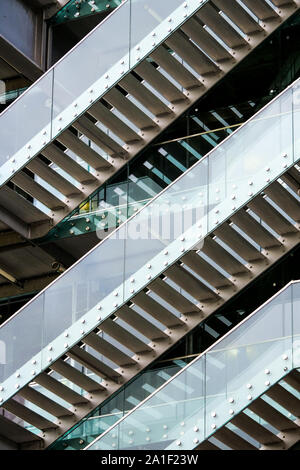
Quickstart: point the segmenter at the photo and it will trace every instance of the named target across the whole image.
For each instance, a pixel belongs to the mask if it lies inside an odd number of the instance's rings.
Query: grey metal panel
[[[51,161],[57,165],[62,169],[72,176],[74,179],[83,184],[87,184],[87,183],[96,181],[96,179],[91,173],[86,170],[74,160],[68,156],[61,150],[53,144],[52,144],[41,152],[41,153]]]
[[[96,351],[115,363],[116,364],[122,367],[122,366],[133,365],[137,362],[134,360],[119,349],[111,344],[100,336],[94,332],[91,332],[88,336],[84,338],[83,342],[92,348]]]
[[[99,376],[99,377],[104,378],[108,377],[114,380],[120,376],[117,372],[99,360],[94,356],[82,348],[76,345],[72,347],[73,348],[66,353],[70,358],[74,359],[81,364]]]
[[[230,274],[233,275],[240,273],[247,273],[248,271],[246,267],[235,258],[221,246],[215,241],[211,237],[207,237],[204,242],[204,244],[201,250],[204,253],[226,271]]]
[[[35,181],[35,180],[25,173],[21,171],[16,176],[12,178],[12,182],[22,189],[31,196],[36,199],[42,203],[47,207],[53,211],[63,209],[66,207],[66,204],[58,198],[52,194],[42,186]]]
[[[165,272],[166,276],[172,280],[178,285],[191,295],[196,299],[200,301],[211,299],[216,299],[219,297],[212,290],[207,287],[193,275],[181,266],[174,264]]]
[[[91,392],[97,390],[103,390],[103,388],[100,384],[96,382],[79,371],[66,362],[62,360],[58,360],[53,364],[51,365],[51,369],[57,372],[61,375],[88,392]]]
[[[119,309],[117,314],[119,318],[120,318],[124,321],[129,325],[134,328],[141,333],[147,338],[151,340],[165,339],[169,337],[162,331],[150,322],[144,318],[131,308],[126,305]]]
[[[134,70],[155,89],[171,103],[175,103],[179,101],[186,100],[187,98],[184,94],[163,75],[148,61],[144,61],[138,65]]]
[[[41,430],[57,428],[59,426],[52,422],[41,416],[35,412],[24,406],[13,399],[10,399],[1,406],[5,409],[16,416],[28,423]]]
[[[20,396],[26,400],[27,400],[39,407],[43,409],[54,416],[58,418],[64,416],[72,416],[73,414],[71,411],[65,408],[33,388],[34,387],[26,386],[19,392],[17,396]]]
[[[73,405],[78,404],[84,403],[88,403],[88,400],[84,397],[54,378],[50,374],[43,373],[35,378],[35,382],[58,396],[63,399],[67,402]]]
[[[265,257],[251,244],[227,223],[225,221],[218,229],[214,231],[214,234],[230,247],[236,253],[248,262],[260,259],[265,259]]]
[[[274,434],[266,428],[252,419],[248,416],[242,412],[232,419],[231,422],[233,424],[246,433],[262,444],[278,443],[283,442],[278,436]]]
[[[269,248],[275,246],[281,246],[281,243],[266,229],[252,217],[242,208],[240,211],[231,217],[231,221],[235,224],[242,230],[251,238],[255,241],[263,248]]]
[[[170,328],[178,325],[182,325],[184,323],[180,319],[144,292],[142,291],[136,295],[132,301],[138,306],[148,313],[154,318],[163,324]]]
[[[158,278],[148,286],[150,290],[158,295],[168,303],[178,310],[179,312],[183,313],[189,313],[193,312],[198,311],[198,309],[195,304],[194,304],[183,295],[172,287],[165,281],[159,278]]]
[[[218,36],[230,47],[234,49],[240,47],[245,46],[247,43],[243,37],[224,19],[210,3],[206,3],[196,14],[196,15],[201,21],[212,29],[215,33]]]
[[[162,45],[157,49],[151,53],[150,57],[157,63],[167,72],[182,86],[187,89],[195,88],[202,86],[201,82],[188,70]]]
[[[189,252],[180,260],[185,264],[190,267],[193,271],[204,279],[216,288],[227,286],[232,286],[231,281],[222,274],[210,264],[207,262],[194,251]]]
[[[57,138],[57,140],[67,147],[91,166],[96,170],[111,167],[108,161],[101,156],[90,147],[77,137],[68,129],[61,134]]]
[[[260,19],[265,21],[271,19],[278,18],[278,15],[272,8],[265,0],[242,0],[245,5]]]
[[[159,116],[172,113],[172,110],[163,102],[147,88],[135,77],[131,74],[128,74],[124,79],[119,82],[119,85],[130,94],[152,113],[156,116]]]
[[[99,328],[110,336],[115,339],[120,343],[135,353],[139,353],[148,351],[152,351],[151,347],[144,343],[132,334],[122,327],[115,321],[114,321],[109,318],[104,322],[103,322]]]
[[[126,98],[120,91],[114,88],[105,95],[105,100],[117,109],[141,130],[155,127],[157,126],[152,119]]]
[[[265,222],[276,232],[281,235],[289,233],[297,233],[297,228],[293,225],[284,217],[272,206],[261,196],[255,197],[255,199],[248,203],[248,207],[252,210]]]
[[[67,180],[61,176],[58,172],[54,170],[49,166],[38,158],[33,159],[27,166],[28,169],[46,181],[52,186],[66,196],[76,195],[80,195],[81,191],[75,186]]]
[[[73,127],[83,134],[97,145],[107,153],[110,155],[116,155],[123,156],[127,153],[123,147],[100,129],[97,125],[92,123],[92,121],[85,116],[81,116],[73,125]]]
[[[218,67],[197,47],[193,44],[183,32],[177,31],[170,37],[166,40],[166,44],[173,50],[192,67],[195,71],[201,75],[204,75],[208,73],[215,73],[219,71]]]
[[[221,61],[233,59],[233,56],[218,42],[209,34],[195,18],[191,18],[188,22],[181,26],[181,30],[185,32],[187,36],[191,38],[199,47],[213,59],[217,61]]]
[[[111,130],[119,137],[125,142],[128,143],[142,140],[141,136],[140,136],[120,119],[116,115],[100,102],[96,102],[87,112]]]
[[[248,408],[264,420],[280,431],[288,430],[293,429],[298,429],[298,426],[293,421],[289,419],[265,401],[258,397],[254,402],[249,405]]]
[[[240,6],[238,2],[233,2],[226,0],[213,0],[213,3],[229,17],[245,34],[249,34],[259,32],[263,30],[263,29],[249,14],[245,9]]]

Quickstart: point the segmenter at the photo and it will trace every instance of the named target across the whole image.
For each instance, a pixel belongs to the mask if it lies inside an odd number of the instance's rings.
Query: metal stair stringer
[[[1,184],[10,181],[27,194],[28,201],[5,185],[0,191],[0,209],[6,224],[26,238],[38,238],[44,235],[94,192],[129,160],[135,156],[240,62],[283,22],[289,18],[300,6],[300,0],[288,0],[282,3],[273,2],[274,9],[264,0],[259,3],[251,1],[244,2],[245,8],[236,3],[232,6],[225,0],[210,0],[198,3],[190,0],[182,3],[182,10],[165,20],[147,39],[151,42],[150,53],[144,54],[146,40],[135,46],[132,56],[134,63],[132,69],[121,71],[117,84],[110,85],[110,73],[106,74],[108,84],[97,97],[97,90],[89,87],[84,99],[80,98],[54,119],[52,127],[55,131],[51,139],[45,130],[40,136],[28,141],[22,151],[15,155],[9,155],[9,160],[2,165]],[[74,156],[82,160],[92,168],[89,172],[74,160]],[[45,212],[32,205],[31,198],[44,204]],[[38,182],[40,177],[50,186],[47,190]],[[123,8],[127,8],[125,1],[106,21]],[[14,108],[14,104],[3,115],[5,119]],[[51,168],[51,164],[58,166],[65,174]],[[168,27],[162,37],[161,29],[171,23],[172,27]],[[26,94],[15,103],[19,107]],[[59,192],[59,196],[53,196],[51,188]],[[28,90],[39,87],[39,81]],[[25,168],[30,171],[30,176],[24,172]],[[89,139],[92,143],[91,148],[87,144]],[[99,31],[101,24],[93,31]],[[254,16],[247,13],[249,8]],[[83,135],[78,139],[77,132]],[[232,20],[236,28],[230,25]],[[19,211],[20,204],[24,210]],[[63,64],[64,59],[57,64]]]

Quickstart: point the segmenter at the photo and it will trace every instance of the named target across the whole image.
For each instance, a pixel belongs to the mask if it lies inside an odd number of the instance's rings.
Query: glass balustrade
[[[89,450],[154,449],[193,449],[202,441],[212,436],[215,431],[229,422],[232,417],[243,410],[254,400],[263,394],[267,389],[280,380],[294,368],[298,368],[300,364],[300,330],[299,326],[300,288],[300,281],[293,281],[220,340],[181,371],[88,447]]]
[[[103,321],[140,290],[182,256],[183,252],[196,247],[201,249],[203,238],[270,183],[298,161],[299,134],[296,130],[299,119],[299,81],[297,81],[196,164],[93,249],[0,327],[0,379],[3,389],[0,394],[3,401],[15,394],[18,389],[31,381],[34,375],[48,368],[65,350],[65,334],[68,333],[68,346],[71,347]]]
[[[191,0],[186,9],[184,0],[151,0],[125,0],[81,41],[38,80],[0,115],[0,138],[1,142],[0,157],[0,184],[4,184],[13,173],[24,166],[36,155],[82,114],[97,100],[112,87],[133,67],[145,57],[174,30],[207,1]],[[153,44],[153,34],[156,39]]]

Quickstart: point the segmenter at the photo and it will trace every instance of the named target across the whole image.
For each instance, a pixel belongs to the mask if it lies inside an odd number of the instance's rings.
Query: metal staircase
[[[300,380],[299,329],[300,281],[293,281],[182,370],[88,446],[87,450],[124,450],[137,449],[172,450],[178,449],[217,450],[222,449],[245,450],[288,449],[300,440]]]
[[[299,124],[300,108],[298,80],[133,216],[0,327],[0,400],[4,409],[16,417],[7,425],[7,418],[0,418],[0,434],[27,447],[46,447],[136,375],[270,266],[299,243],[299,189],[300,185],[299,158]],[[38,436],[24,428],[26,422],[42,431]],[[52,393],[51,399],[43,394],[44,389]],[[79,363],[86,368],[78,370]],[[35,387],[36,383],[40,385],[39,392]]]
[[[149,9],[148,0],[126,0],[71,51],[1,114],[0,195],[0,217],[3,222],[26,238],[36,238],[44,235],[162,132],[281,24],[300,8],[300,0],[239,0],[231,3],[225,0],[152,1]],[[36,181],[37,176],[59,192],[59,197]],[[42,203],[43,211],[32,204],[32,199]],[[62,171],[56,171],[50,164],[56,164]],[[10,183],[20,190],[13,190]],[[88,139],[93,143],[87,146]]]

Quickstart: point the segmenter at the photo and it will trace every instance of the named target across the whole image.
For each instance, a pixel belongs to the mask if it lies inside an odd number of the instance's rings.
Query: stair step
[[[95,182],[96,178],[91,173],[86,170],[74,160],[70,158],[61,150],[54,144],[52,144],[46,148],[42,150],[42,154],[69,174],[76,180],[82,184],[86,184],[88,183]]]
[[[200,302],[206,300],[217,300],[218,296],[215,292],[210,289],[189,272],[181,266],[175,264],[168,269],[166,274],[168,278],[169,278]]]
[[[266,402],[260,398],[257,398],[252,404],[247,407],[264,420],[280,431],[292,430],[293,429],[298,429],[297,424],[290,420],[277,410]]]
[[[99,327],[100,329],[136,354],[147,352],[151,352],[152,348],[140,340],[135,336],[119,325],[117,322],[110,319],[106,319],[106,321],[102,323]]]
[[[251,34],[263,31],[263,28],[248,14],[246,10],[241,7],[237,2],[233,3],[226,0],[213,0],[213,3],[229,17],[245,34]]]
[[[87,392],[92,392],[98,390],[104,390],[104,387],[76,369],[69,364],[63,360],[59,360],[51,365],[51,369],[58,373],[73,383],[77,385]]]
[[[281,246],[280,241],[276,238],[265,228],[258,222],[245,210],[241,209],[240,211],[231,217],[231,221],[235,224],[263,248],[265,249],[277,246]]]
[[[198,311],[198,309],[195,304],[194,304],[183,296],[182,294],[172,287],[166,282],[160,278],[158,278],[148,286],[150,290],[154,292],[173,307],[177,309],[180,313],[185,314],[194,312]]]
[[[133,300],[134,304],[138,306],[148,313],[154,318],[166,326],[170,328],[183,324],[183,321],[164,307],[158,303],[158,302],[142,291],[135,296]]]
[[[265,0],[242,0],[245,5],[261,20],[266,21],[272,19],[278,19],[279,16]]]
[[[142,138],[132,129],[128,126],[122,121],[110,110],[100,102],[96,102],[88,111],[89,114],[102,123],[111,130],[120,138],[126,143],[129,143],[137,141],[142,141]]]
[[[230,422],[259,442],[264,445],[275,443],[280,443],[283,441],[276,435],[275,435],[270,431],[260,424],[258,423],[242,412],[232,419]]]
[[[148,61],[144,61],[137,66],[135,70],[139,75],[171,103],[176,103],[181,102],[187,100],[187,97],[171,82],[156,68]]]
[[[229,429],[225,427],[223,427],[217,431],[213,436],[218,440],[233,450],[257,450],[257,448],[244,439],[234,432]]]
[[[57,140],[79,156],[87,163],[91,166],[96,170],[100,170],[102,169],[111,167],[108,161],[96,152],[90,147],[77,137],[68,129],[61,134],[57,138]]]
[[[71,348],[67,353],[68,357],[76,361],[100,377],[104,379],[109,378],[114,381],[120,377],[120,374],[110,367],[105,364],[83,348],[76,345]]]
[[[219,71],[218,67],[198,48],[193,44],[183,32],[177,31],[170,37],[166,40],[166,44],[188,63],[195,71],[201,75],[204,75],[208,73],[215,73]]]
[[[28,175],[21,171],[12,178],[12,182],[22,189],[31,196],[41,202],[47,207],[53,211],[62,209],[66,207],[66,204],[58,198],[52,194]]]
[[[58,418],[65,416],[73,416],[73,413],[69,410],[60,405],[41,393],[30,386],[26,386],[17,394],[26,400],[27,400],[46,411],[54,416]]]
[[[284,235],[290,233],[297,233],[297,228],[292,224],[283,216],[272,206],[267,202],[265,198],[261,196],[257,196],[255,199],[248,203],[248,207],[252,210],[265,222],[275,231],[280,235]]]
[[[209,34],[195,18],[191,18],[188,22],[181,26],[182,31],[189,37],[209,56],[215,61],[220,62],[227,60],[232,60],[233,56],[219,43]]]
[[[212,29],[229,47],[233,49],[242,47],[247,45],[246,41],[218,12],[209,2],[200,9],[196,15],[201,21]]]

